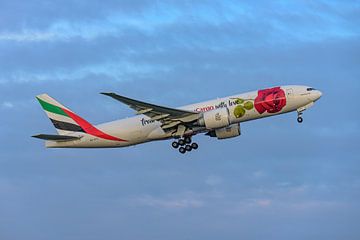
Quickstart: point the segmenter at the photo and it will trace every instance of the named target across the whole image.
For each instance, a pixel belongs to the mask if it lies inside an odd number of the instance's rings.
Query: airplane
[[[311,87],[291,85],[274,87],[198,103],[177,108],[173,108],[152,104],[122,96],[115,93],[100,93],[114,99],[128,106],[136,111],[136,116],[97,125],[93,125],[46,94],[37,95],[37,99],[58,132],[58,135],[48,134],[39,134],[32,137],[44,140],[46,148],[114,148],[131,146],[153,141],[174,139],[171,146],[182,154],[198,149],[199,145],[191,140],[193,136],[204,133],[219,140],[233,138],[241,135],[240,124],[244,122],[296,111],[299,124],[303,122],[303,112],[313,106],[316,101],[321,98],[322,92]]]

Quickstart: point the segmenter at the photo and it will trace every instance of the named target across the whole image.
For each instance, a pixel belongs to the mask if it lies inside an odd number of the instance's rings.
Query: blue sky
[[[36,1],[3,0],[0,4],[0,94],[1,134],[0,171],[0,239],[8,240],[27,239],[175,239],[359,239],[360,195],[359,126],[358,96],[360,89],[360,1],[182,1]],[[303,125],[296,124],[296,113],[242,124],[242,137],[220,142],[202,135],[196,138],[200,145],[199,151],[182,156],[172,149],[167,141],[120,149],[95,150],[45,149],[42,143],[29,137],[37,133],[56,133],[34,98],[36,94],[46,92],[91,122],[99,123],[134,115],[132,110],[97,93],[110,91],[163,105],[178,106],[255,89],[285,84],[305,84],[321,89],[324,95],[314,108],[305,113]]]

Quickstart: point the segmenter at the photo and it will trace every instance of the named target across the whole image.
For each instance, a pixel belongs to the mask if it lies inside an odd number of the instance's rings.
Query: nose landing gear
[[[193,150],[197,150],[199,148],[198,144],[194,142],[192,144],[192,139],[189,137],[184,138],[180,139],[177,141],[172,142],[172,147],[176,149],[178,149],[181,154],[185,154],[187,152],[191,152]]]
[[[298,112],[298,118],[297,119],[298,123],[302,123],[303,121],[302,113],[303,114],[302,112]]]
[[[302,123],[303,122],[303,118],[302,117],[298,117],[297,119],[298,123]]]

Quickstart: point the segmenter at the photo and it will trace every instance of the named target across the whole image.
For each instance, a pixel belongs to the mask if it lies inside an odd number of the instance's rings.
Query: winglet
[[[108,96],[112,96],[116,94],[112,93],[101,92],[100,94]]]

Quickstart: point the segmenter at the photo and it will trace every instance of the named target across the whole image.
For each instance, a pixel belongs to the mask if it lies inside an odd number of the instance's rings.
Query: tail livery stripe
[[[63,111],[64,110],[59,107],[46,102],[41,99],[37,97],[38,100],[41,105],[45,111],[51,112],[57,114],[62,115],[68,117],[70,117]]]
[[[68,110],[64,109],[62,109],[65,113],[73,119],[76,123],[80,125],[85,132],[91,135],[96,136],[100,138],[109,140],[125,142],[127,141],[107,134],[98,129],[85,120],[80,117],[74,113]]]
[[[51,121],[57,130],[58,129],[67,131],[80,132],[85,132],[80,126],[70,123],[66,122],[58,121],[50,118]]]

